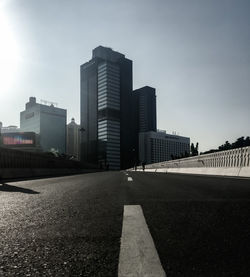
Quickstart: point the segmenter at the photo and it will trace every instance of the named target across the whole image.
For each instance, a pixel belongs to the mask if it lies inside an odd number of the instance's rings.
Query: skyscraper
[[[81,161],[99,164],[99,166],[109,166],[110,169],[128,168],[133,164],[132,160],[133,150],[135,146],[136,135],[135,134],[135,126],[132,122],[133,116],[131,109],[133,105],[132,96],[132,61],[126,58],[123,54],[114,51],[110,48],[99,46],[92,51],[92,59],[88,62],[82,65],[80,69],[81,73],[81,127],[82,131],[81,140]]]
[[[156,118],[156,100],[155,89],[151,87],[147,86],[144,86],[144,87],[137,89],[133,91],[134,112],[134,116],[137,139],[136,137],[136,144],[134,154],[134,165],[139,163],[140,159],[139,154],[139,148],[141,147],[139,137],[139,133],[142,132],[156,131],[157,127]]]
[[[147,86],[144,86],[144,87],[134,90],[133,95],[136,107],[136,115],[137,121],[138,119],[137,126],[138,132],[156,131],[157,127],[156,126],[156,100],[155,89],[151,87]]]
[[[70,123],[67,126],[67,142],[66,153],[69,155],[73,156],[77,159],[79,160],[79,156],[80,140],[80,125],[79,125],[76,123],[74,118],[72,118]]]

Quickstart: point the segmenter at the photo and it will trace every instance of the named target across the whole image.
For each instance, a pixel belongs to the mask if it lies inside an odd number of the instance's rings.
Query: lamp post
[[[2,125],[3,125],[1,121],[0,123],[0,146],[2,146]]]
[[[135,154],[135,150],[133,147],[132,151],[133,161],[134,170],[136,171],[137,169],[136,159]]]
[[[82,157],[83,155],[82,156],[83,150],[83,137],[82,139],[83,135],[83,131],[84,133],[86,131],[84,127],[81,126],[80,130],[79,128],[80,136],[80,161],[82,161]]]

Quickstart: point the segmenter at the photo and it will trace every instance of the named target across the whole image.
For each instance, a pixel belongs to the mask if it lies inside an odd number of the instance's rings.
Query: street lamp
[[[0,123],[0,146],[2,146],[2,134],[1,136],[2,125],[3,125],[1,121]]]
[[[132,152],[133,159],[132,157],[133,161],[133,165],[135,172],[137,169],[137,167],[135,154],[135,150],[133,147]]]
[[[80,127],[82,128],[79,128],[80,136],[80,161],[82,161],[83,153],[83,140],[82,135],[83,137],[83,132],[85,132],[86,131],[84,127]]]

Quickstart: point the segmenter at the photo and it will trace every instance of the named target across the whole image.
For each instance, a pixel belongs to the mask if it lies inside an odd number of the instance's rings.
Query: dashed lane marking
[[[133,181],[132,177],[128,177],[128,181]]]
[[[141,206],[137,205],[129,205],[124,207],[123,224],[120,250],[118,272],[118,277],[130,277],[134,276],[141,277],[145,276],[150,277],[166,277],[166,274],[163,269],[157,252],[152,238],[146,223]]]

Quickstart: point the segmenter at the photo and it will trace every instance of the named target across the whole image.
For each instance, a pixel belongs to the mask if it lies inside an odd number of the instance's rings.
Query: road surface
[[[123,171],[95,173],[63,177],[4,183],[0,185],[0,276],[117,276],[118,272],[119,257],[123,220],[124,205],[139,205],[142,210],[149,230],[152,237],[163,268],[168,277],[177,276],[250,276],[250,179],[245,179],[156,173],[128,172]]]

